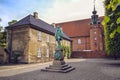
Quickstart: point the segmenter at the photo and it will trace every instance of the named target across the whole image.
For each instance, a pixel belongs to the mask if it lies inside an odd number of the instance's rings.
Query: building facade
[[[89,24],[91,19],[83,19],[85,20],[80,20],[67,22],[59,23],[55,24],[61,26],[63,31],[64,31],[67,36],[68,36],[73,40],[72,45],[72,51],[96,51],[94,50],[101,51],[99,50],[103,51],[104,49],[104,40],[103,40],[104,38],[102,25],[101,24],[91,25]],[[100,17],[100,21],[102,21],[103,17]]]
[[[10,26],[6,27],[8,35],[7,44],[7,49],[9,53],[9,60],[12,62],[27,63],[28,63],[45,62],[53,60],[54,55],[56,46],[57,46],[57,44],[54,36],[55,32],[55,28],[47,23],[43,21],[38,18],[38,13],[35,12],[34,15],[29,15],[26,17],[22,19],[16,23]],[[71,46],[71,41],[72,43],[71,39],[64,34],[63,35],[63,39],[62,44],[64,44],[66,46]]]

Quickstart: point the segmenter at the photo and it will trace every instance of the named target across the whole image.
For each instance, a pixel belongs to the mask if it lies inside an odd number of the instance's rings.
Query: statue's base
[[[41,71],[52,72],[66,73],[71,71],[75,69],[75,68],[65,63],[65,61],[54,60],[53,63],[53,65],[49,65],[51,66],[44,68],[46,69],[41,69]]]

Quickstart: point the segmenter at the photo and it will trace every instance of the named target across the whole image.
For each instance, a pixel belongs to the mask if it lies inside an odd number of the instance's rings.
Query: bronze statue
[[[58,48],[62,48],[61,47],[60,41],[62,40],[62,38],[63,33],[60,27],[58,25],[57,29],[56,27],[55,38],[58,44]]]
[[[62,53],[63,49],[62,50],[60,42],[62,39],[63,33],[60,27],[59,26],[56,28],[55,37],[55,38],[58,44],[54,55],[54,59],[57,60],[63,60],[63,58],[64,58]]]

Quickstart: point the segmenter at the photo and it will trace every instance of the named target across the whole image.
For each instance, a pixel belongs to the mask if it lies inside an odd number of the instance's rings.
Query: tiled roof
[[[57,23],[57,25],[61,26],[63,30],[65,33],[66,34],[70,37],[78,37],[79,36],[80,37],[85,36],[89,36],[90,34],[90,30],[89,32],[90,28],[90,19],[85,19],[81,20],[71,21],[67,22]],[[104,20],[103,19],[103,17],[100,17],[100,21]]]
[[[28,16],[22,19],[14,24],[7,27],[5,28],[12,28],[17,27],[23,25],[30,25],[28,24],[33,25],[31,27],[36,29],[41,30],[53,35],[55,34],[55,28],[51,25],[45,22],[40,19],[35,19],[33,15],[28,15]],[[63,33],[63,38],[71,41],[71,39],[67,36],[64,34]]]

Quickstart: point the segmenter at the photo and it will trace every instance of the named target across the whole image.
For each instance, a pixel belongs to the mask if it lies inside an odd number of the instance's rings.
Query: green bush
[[[105,14],[104,21],[101,23],[104,25],[104,29],[105,41],[105,48],[108,55],[115,55],[120,54],[120,0],[105,0],[104,3],[105,10]]]
[[[62,45],[64,56],[65,57],[70,58],[71,54],[71,51],[70,46],[68,46]]]

